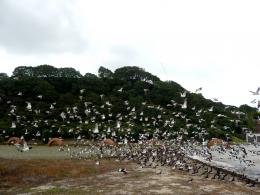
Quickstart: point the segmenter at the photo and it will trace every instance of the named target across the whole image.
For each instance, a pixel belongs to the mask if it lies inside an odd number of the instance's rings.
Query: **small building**
[[[246,141],[249,143],[260,143],[260,133],[247,133],[246,136]]]
[[[254,132],[250,131],[246,131],[246,141],[250,143],[260,143],[260,120],[258,119],[256,120],[255,121],[255,130]]]

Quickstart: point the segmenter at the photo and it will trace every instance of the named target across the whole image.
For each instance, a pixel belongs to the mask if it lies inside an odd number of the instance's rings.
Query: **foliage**
[[[229,106],[204,98],[201,94],[191,93],[174,81],[162,81],[157,77],[136,66],[128,66],[117,69],[113,72],[106,68],[101,66],[98,71],[98,76],[88,73],[83,76],[73,68],[58,68],[48,65],[41,65],[36,67],[26,66],[19,66],[13,71],[13,75],[9,77],[2,72],[0,76],[0,129],[6,129],[6,134],[13,135],[22,135],[26,130],[29,131],[31,137],[35,137],[38,130],[41,132],[41,139],[53,136],[74,137],[83,132],[86,137],[91,138],[93,129],[96,123],[100,124],[100,129],[104,132],[108,127],[115,128],[118,114],[124,115],[128,115],[134,107],[137,116],[142,112],[150,119],[157,118],[157,122],[149,126],[148,122],[144,121],[145,117],[141,117],[130,121],[131,126],[127,118],[122,118],[121,125],[124,129],[131,128],[132,130],[131,135],[136,138],[141,133],[146,133],[150,135],[157,129],[160,129],[159,137],[165,132],[176,132],[182,129],[186,129],[187,119],[196,127],[188,129],[189,136],[194,136],[196,131],[201,131],[206,130],[209,137],[219,137],[223,138],[228,133],[234,136],[241,137],[243,128],[253,128],[253,120],[257,115],[257,110],[244,104],[239,107]],[[179,95],[186,90],[187,92],[187,109],[182,109],[181,105],[184,103],[184,99]],[[165,121],[169,121],[174,118],[174,125],[165,125]],[[118,137],[124,137],[127,132],[122,130]],[[107,119],[102,119],[97,113],[104,113]],[[17,128],[11,128],[11,124],[15,121],[17,124]],[[61,118],[61,112],[66,113],[66,120]],[[25,109],[31,102],[32,110]],[[108,112],[112,112],[112,116],[108,118]],[[162,114],[162,118],[158,120],[157,116]],[[90,109],[90,113],[86,114],[86,109]],[[114,106],[108,107],[109,102]],[[208,110],[214,107],[213,112]],[[0,137],[4,135],[0,131]]]
[[[56,68],[52,66],[48,65],[39,65],[41,66],[34,67],[28,66],[30,67],[24,66],[20,66],[16,68],[15,69],[12,76],[17,78],[24,77],[36,77],[41,78],[60,77],[75,78],[79,78],[83,76],[79,73],[79,72],[72,68]]]

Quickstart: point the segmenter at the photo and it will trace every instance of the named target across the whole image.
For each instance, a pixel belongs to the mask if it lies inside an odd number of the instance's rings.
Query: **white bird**
[[[112,133],[112,136],[116,136],[116,132],[114,130]]]
[[[213,105],[210,109],[207,109],[211,112],[212,112],[214,107]]]
[[[22,92],[20,92],[19,91],[18,96],[22,96]]]
[[[42,95],[38,95],[37,98],[42,99],[43,96]]]
[[[112,106],[112,104],[108,101],[106,101],[106,105],[108,106]]]
[[[37,131],[36,136],[38,137],[42,136],[41,135],[40,131]]]
[[[119,121],[117,121],[117,128],[120,128],[121,125]]]
[[[182,106],[182,109],[187,109],[187,100],[186,98]]]
[[[107,133],[110,133],[111,132],[111,128],[109,127],[108,126]]]
[[[82,95],[84,93],[85,89],[81,89],[80,92]]]
[[[33,111],[37,114],[36,115],[40,114],[40,108],[38,111],[37,109]]]
[[[16,128],[16,126],[15,122],[12,122],[11,128]]]
[[[21,137],[22,143],[23,144],[15,144],[16,149],[21,152],[22,152],[28,151],[32,148],[28,146],[26,141],[25,140],[23,136]]]
[[[120,89],[116,91],[121,92],[123,91],[123,88],[120,88]]]
[[[10,113],[15,114],[16,106],[15,106],[14,107],[13,106],[11,110]]]
[[[97,123],[93,132],[95,133],[99,133],[98,125]]]
[[[251,91],[248,91],[252,93],[252,95],[259,95],[260,89],[260,88],[259,86],[255,92]]]
[[[63,111],[60,115],[63,120],[67,117],[66,116],[64,112]]]
[[[27,104],[26,109],[30,111],[31,111],[32,107],[31,103],[30,102],[26,102]]]
[[[181,95],[181,97],[186,97],[187,91],[182,92],[184,93],[180,93]]]

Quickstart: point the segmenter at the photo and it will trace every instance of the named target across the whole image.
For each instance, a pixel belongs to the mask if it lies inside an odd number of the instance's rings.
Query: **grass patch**
[[[67,189],[63,188],[54,188],[50,189],[46,190],[48,191],[42,192],[41,191],[41,195],[60,195],[75,194],[79,195],[83,194],[82,195],[87,193],[88,194],[93,194],[89,191],[87,191],[80,188],[71,188]]]
[[[234,136],[232,136],[232,144],[241,144],[245,143],[245,140],[242,139]]]

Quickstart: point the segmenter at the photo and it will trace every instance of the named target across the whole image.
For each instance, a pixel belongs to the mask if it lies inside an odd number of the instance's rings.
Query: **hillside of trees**
[[[36,67],[22,66],[16,68],[10,77],[4,73],[0,73],[0,136],[2,141],[11,136],[25,136],[29,139],[36,138],[45,142],[51,137],[70,138],[80,136],[90,139],[96,137],[102,138],[111,137],[118,140],[127,139],[136,142],[140,136],[144,136],[148,139],[154,137],[161,138],[175,138],[180,135],[200,139],[204,136],[208,138],[214,137],[225,138],[226,134],[237,137],[243,138],[243,132],[247,129],[254,130],[254,118],[258,114],[256,109],[245,105],[238,107],[225,105],[203,97],[201,93],[191,93],[174,81],[162,81],[157,77],[138,67],[130,66],[119,68],[113,72],[106,68],[100,66],[97,76],[88,72],[84,75],[72,68],[58,68],[48,65],[41,65]]]

